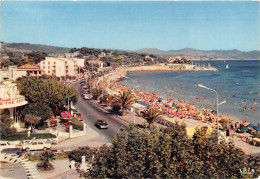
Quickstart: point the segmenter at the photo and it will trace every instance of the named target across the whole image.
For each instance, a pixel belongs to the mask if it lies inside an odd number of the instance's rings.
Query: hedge
[[[82,130],[83,128],[83,123],[80,121],[75,117],[74,116],[71,120],[71,125],[72,125],[74,129],[78,129]]]
[[[29,138],[27,132],[26,133],[22,132],[24,133],[17,133],[10,135],[9,135],[4,138],[3,139],[11,141],[22,140],[29,140],[34,138],[35,137],[37,139],[41,139],[56,138],[56,136],[50,133],[31,133]]]

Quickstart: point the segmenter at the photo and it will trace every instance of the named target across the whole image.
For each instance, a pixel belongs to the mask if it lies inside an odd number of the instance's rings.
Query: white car
[[[91,94],[83,94],[83,99],[88,100],[88,99],[92,99],[93,97],[93,95]]]
[[[51,143],[46,143],[45,141],[41,140],[36,140],[29,143],[25,144],[22,145],[22,150],[28,151],[33,150],[44,150],[44,151],[51,148]]]
[[[16,145],[13,145],[6,141],[1,141],[0,144],[0,151],[2,151],[4,149],[16,148]]]

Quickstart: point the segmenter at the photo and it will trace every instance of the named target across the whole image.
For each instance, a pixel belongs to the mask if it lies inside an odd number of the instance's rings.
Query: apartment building
[[[50,75],[54,75],[58,77],[67,76],[76,76],[78,72],[78,68],[80,67],[84,67],[84,59],[71,58],[55,57],[46,57],[45,60],[40,62],[40,67],[43,71],[44,74]]]
[[[41,61],[40,63],[40,67],[43,71],[43,74],[50,75],[54,75],[58,77],[66,76],[66,68],[69,68],[65,66],[67,65],[66,64],[65,61],[61,60],[60,60],[57,58],[50,57],[46,57],[45,60]]]

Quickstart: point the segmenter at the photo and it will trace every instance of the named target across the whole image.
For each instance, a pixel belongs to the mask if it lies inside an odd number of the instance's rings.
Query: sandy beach
[[[156,102],[158,98],[157,94],[152,94],[147,92],[143,92],[135,91],[135,92],[140,100],[152,105],[153,107],[157,107],[163,116],[163,120],[168,122],[173,123],[177,121],[180,122],[184,122],[187,126],[187,128],[190,128],[207,126],[214,130],[218,129],[217,128],[217,122],[213,120],[207,116],[200,118],[197,117],[197,114],[201,114],[204,111],[203,115],[209,112],[205,109],[193,109],[196,115],[190,115],[188,110],[186,108],[190,106],[190,104],[183,104],[185,106],[186,113],[183,109],[182,116],[179,109],[173,113],[170,112],[174,112],[169,110],[173,108],[166,108],[164,104],[170,101],[165,101],[161,104]],[[105,75],[106,86],[106,90],[109,94],[113,95],[119,93],[119,91],[127,90],[131,91],[131,89],[126,86],[116,83],[127,75],[127,72],[132,70],[127,70],[123,68],[119,68],[113,73]],[[259,153],[258,147],[248,144],[251,139],[250,134],[246,133],[241,134],[239,133],[231,132],[230,138],[237,146],[243,149],[246,154],[255,153]],[[226,116],[219,114],[219,119],[224,118],[228,119],[230,127],[232,125],[233,127],[238,126],[244,122],[239,119],[233,116]],[[221,123],[219,121],[219,128],[222,129]],[[161,108],[157,106],[162,104]],[[138,68],[139,71],[143,68]],[[144,96],[143,93],[147,93]],[[177,104],[179,103],[177,100]],[[224,130],[223,133],[224,136]]]

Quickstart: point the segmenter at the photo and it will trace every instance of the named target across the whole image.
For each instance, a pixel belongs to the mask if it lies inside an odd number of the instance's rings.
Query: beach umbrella
[[[62,113],[61,111],[61,115],[69,114],[69,112],[67,111],[63,111]]]
[[[180,106],[178,107],[185,107],[185,105],[186,104],[182,103],[177,104]]]
[[[244,126],[243,125],[240,129],[244,131],[248,131],[250,129],[248,127]]]
[[[194,109],[196,107],[192,106],[187,106],[188,109]]]
[[[249,128],[249,131],[256,131],[252,128]]]
[[[246,127],[253,128],[254,128],[254,124],[251,124],[251,123]]]
[[[241,125],[247,127],[250,123],[243,122]]]
[[[172,107],[178,107],[178,105],[176,104],[172,104]]]
[[[205,118],[205,116],[204,115],[200,113],[200,114],[197,115],[198,118]]]
[[[159,99],[158,97],[158,101],[162,101],[164,99],[160,97]]]
[[[221,119],[223,120],[227,120],[229,118],[225,116],[222,116]]]
[[[65,115],[61,117],[63,118],[61,119],[68,119],[72,116],[67,115]]]
[[[212,110],[212,113],[217,114],[217,111],[216,110]]]
[[[164,105],[168,106],[171,106],[172,104],[173,103],[169,102]]]
[[[191,109],[188,111],[188,113],[193,114],[195,113],[195,111]]]
[[[260,131],[260,127],[256,126],[253,127],[253,129],[257,130],[255,131]]]

